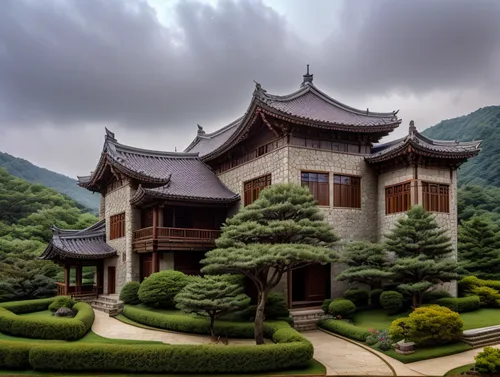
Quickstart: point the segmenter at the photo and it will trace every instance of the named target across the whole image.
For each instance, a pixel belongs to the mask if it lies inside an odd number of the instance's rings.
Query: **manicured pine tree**
[[[339,261],[346,264],[347,268],[338,275],[335,280],[344,281],[348,281],[352,283],[358,283],[370,285],[370,289],[381,288],[382,282],[392,277],[393,273],[389,271],[390,263],[388,255],[384,245],[368,242],[359,241],[353,242],[347,244]]]
[[[263,190],[256,201],[243,208],[224,225],[221,235],[216,242],[217,248],[208,252],[202,262],[206,266],[202,269],[202,273],[215,274],[233,273],[246,275],[255,285],[258,292],[258,301],[255,319],[255,338],[257,344],[264,344],[263,326],[265,303],[270,291],[279,283],[283,275],[292,270],[314,263],[330,263],[336,260],[336,252],[330,248],[338,239],[330,225],[323,221],[323,217],[316,204],[315,200],[307,188],[291,184],[275,184]]]
[[[451,257],[452,249],[451,240],[444,229],[439,228],[433,215],[427,212],[420,206],[416,205],[403,217],[398,220],[390,233],[386,235],[386,246],[387,250],[394,253],[396,258],[394,263],[390,270],[394,273],[394,281],[399,283],[398,287],[412,295],[413,301],[413,307],[418,307],[422,302],[422,295],[434,285],[455,280],[457,276],[457,262]]]
[[[500,237],[497,230],[489,218],[482,216],[475,216],[468,221],[464,221],[459,227],[458,238],[458,252],[460,272],[466,275],[473,275],[483,279],[487,279],[500,280]]]
[[[207,315],[210,319],[210,330],[212,338],[215,338],[214,326],[215,320],[220,317],[232,312],[245,309],[250,304],[250,299],[247,295],[243,293],[243,286],[233,280],[231,276],[225,276],[206,276],[202,278],[197,278],[186,286],[175,298],[178,308],[187,313],[195,313],[199,315]]]

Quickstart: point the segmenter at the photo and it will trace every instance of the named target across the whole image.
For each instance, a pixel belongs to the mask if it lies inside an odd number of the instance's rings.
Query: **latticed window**
[[[334,175],[334,207],[361,208],[361,200],[360,179],[359,177],[355,177],[340,175]]]
[[[271,174],[264,176],[248,181],[244,183],[244,204],[245,206],[250,204],[257,200],[260,192],[266,187],[271,185]]]
[[[449,191],[449,185],[424,182],[422,183],[423,199],[423,206],[426,211],[441,212],[449,213],[450,206]]]
[[[110,216],[110,240],[120,238],[125,236],[125,213],[121,213],[116,215]]]
[[[389,214],[408,211],[411,207],[411,182],[403,183],[391,186],[385,188],[385,213]]]
[[[301,175],[301,185],[309,188],[313,196],[319,205],[329,205],[329,173],[324,173],[302,172]]]

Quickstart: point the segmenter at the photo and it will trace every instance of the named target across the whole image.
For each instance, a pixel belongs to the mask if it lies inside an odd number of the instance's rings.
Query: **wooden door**
[[[108,266],[108,294],[115,294],[116,288],[116,267],[112,266]]]
[[[313,264],[306,267],[306,285],[305,289],[306,297],[306,301],[311,302],[321,302],[325,300],[329,295],[328,291],[329,287],[330,269],[330,265]]]
[[[141,281],[151,275],[152,271],[152,256],[151,252],[146,254],[141,254],[140,257],[140,263],[141,269],[140,267],[141,277]]]

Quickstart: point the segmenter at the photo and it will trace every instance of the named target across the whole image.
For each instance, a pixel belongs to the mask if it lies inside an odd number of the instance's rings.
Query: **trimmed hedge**
[[[175,308],[176,304],[174,298],[194,277],[186,275],[180,271],[170,270],[166,270],[154,273],[147,277],[140,285],[138,292],[138,297],[141,302],[152,307],[171,309]]]
[[[402,310],[403,304],[403,296],[399,292],[393,291],[384,291],[380,296],[380,303],[383,308],[390,314],[396,314]]]
[[[0,308],[4,308],[13,313],[18,314],[22,314],[41,311],[47,310],[50,304],[55,301],[57,297],[50,298],[42,299],[26,300],[20,301],[15,301],[0,303]]]
[[[94,313],[92,308],[88,303],[81,302],[74,305],[73,310],[77,312],[74,318],[69,319],[51,318],[22,317],[4,308],[0,308],[0,332],[15,336],[29,338],[55,340],[76,340],[82,338],[90,329],[94,320]]]
[[[452,298],[453,296],[448,291],[442,290],[431,290],[433,291],[428,291],[423,294],[423,303],[427,304],[430,303],[436,303],[437,300],[445,298]]]
[[[34,345],[29,343],[23,342],[0,341],[0,369],[20,369],[22,370],[31,369],[31,366],[29,362],[29,354],[30,350]]]
[[[347,318],[351,318],[356,311],[356,305],[352,301],[345,299],[341,299],[339,300],[335,300],[330,303],[328,313],[336,317]]]
[[[468,297],[454,298],[443,298],[436,301],[436,304],[446,307],[456,312],[461,313],[469,312],[478,310],[480,307],[480,300],[479,296],[466,296]]]
[[[126,283],[121,290],[119,297],[120,300],[124,302],[124,304],[131,304],[133,305],[140,304],[140,300],[138,296],[138,292],[140,287],[140,283],[138,282],[133,281]]]
[[[365,342],[367,337],[371,335],[368,329],[362,328],[341,320],[328,319],[326,320],[322,320],[318,322],[318,326],[326,330],[346,337],[352,339],[360,341]]]
[[[55,312],[59,309],[63,307],[71,309],[73,307],[74,303],[70,296],[58,296],[48,307],[49,310],[54,313]]]

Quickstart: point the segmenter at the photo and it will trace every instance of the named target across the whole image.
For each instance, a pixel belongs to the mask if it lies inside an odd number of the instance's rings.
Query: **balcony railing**
[[[152,227],[148,227],[137,230],[133,232],[133,248],[137,251],[151,251],[155,249],[193,249],[206,247],[214,245],[216,240],[220,235],[220,230],[206,229],[179,228],[167,227],[158,227],[155,229]]]
[[[88,284],[83,284],[78,288],[75,284],[66,287],[65,283],[60,282],[56,282],[57,295],[67,295],[76,298],[82,296],[96,296],[98,292],[98,288],[94,283]]]

